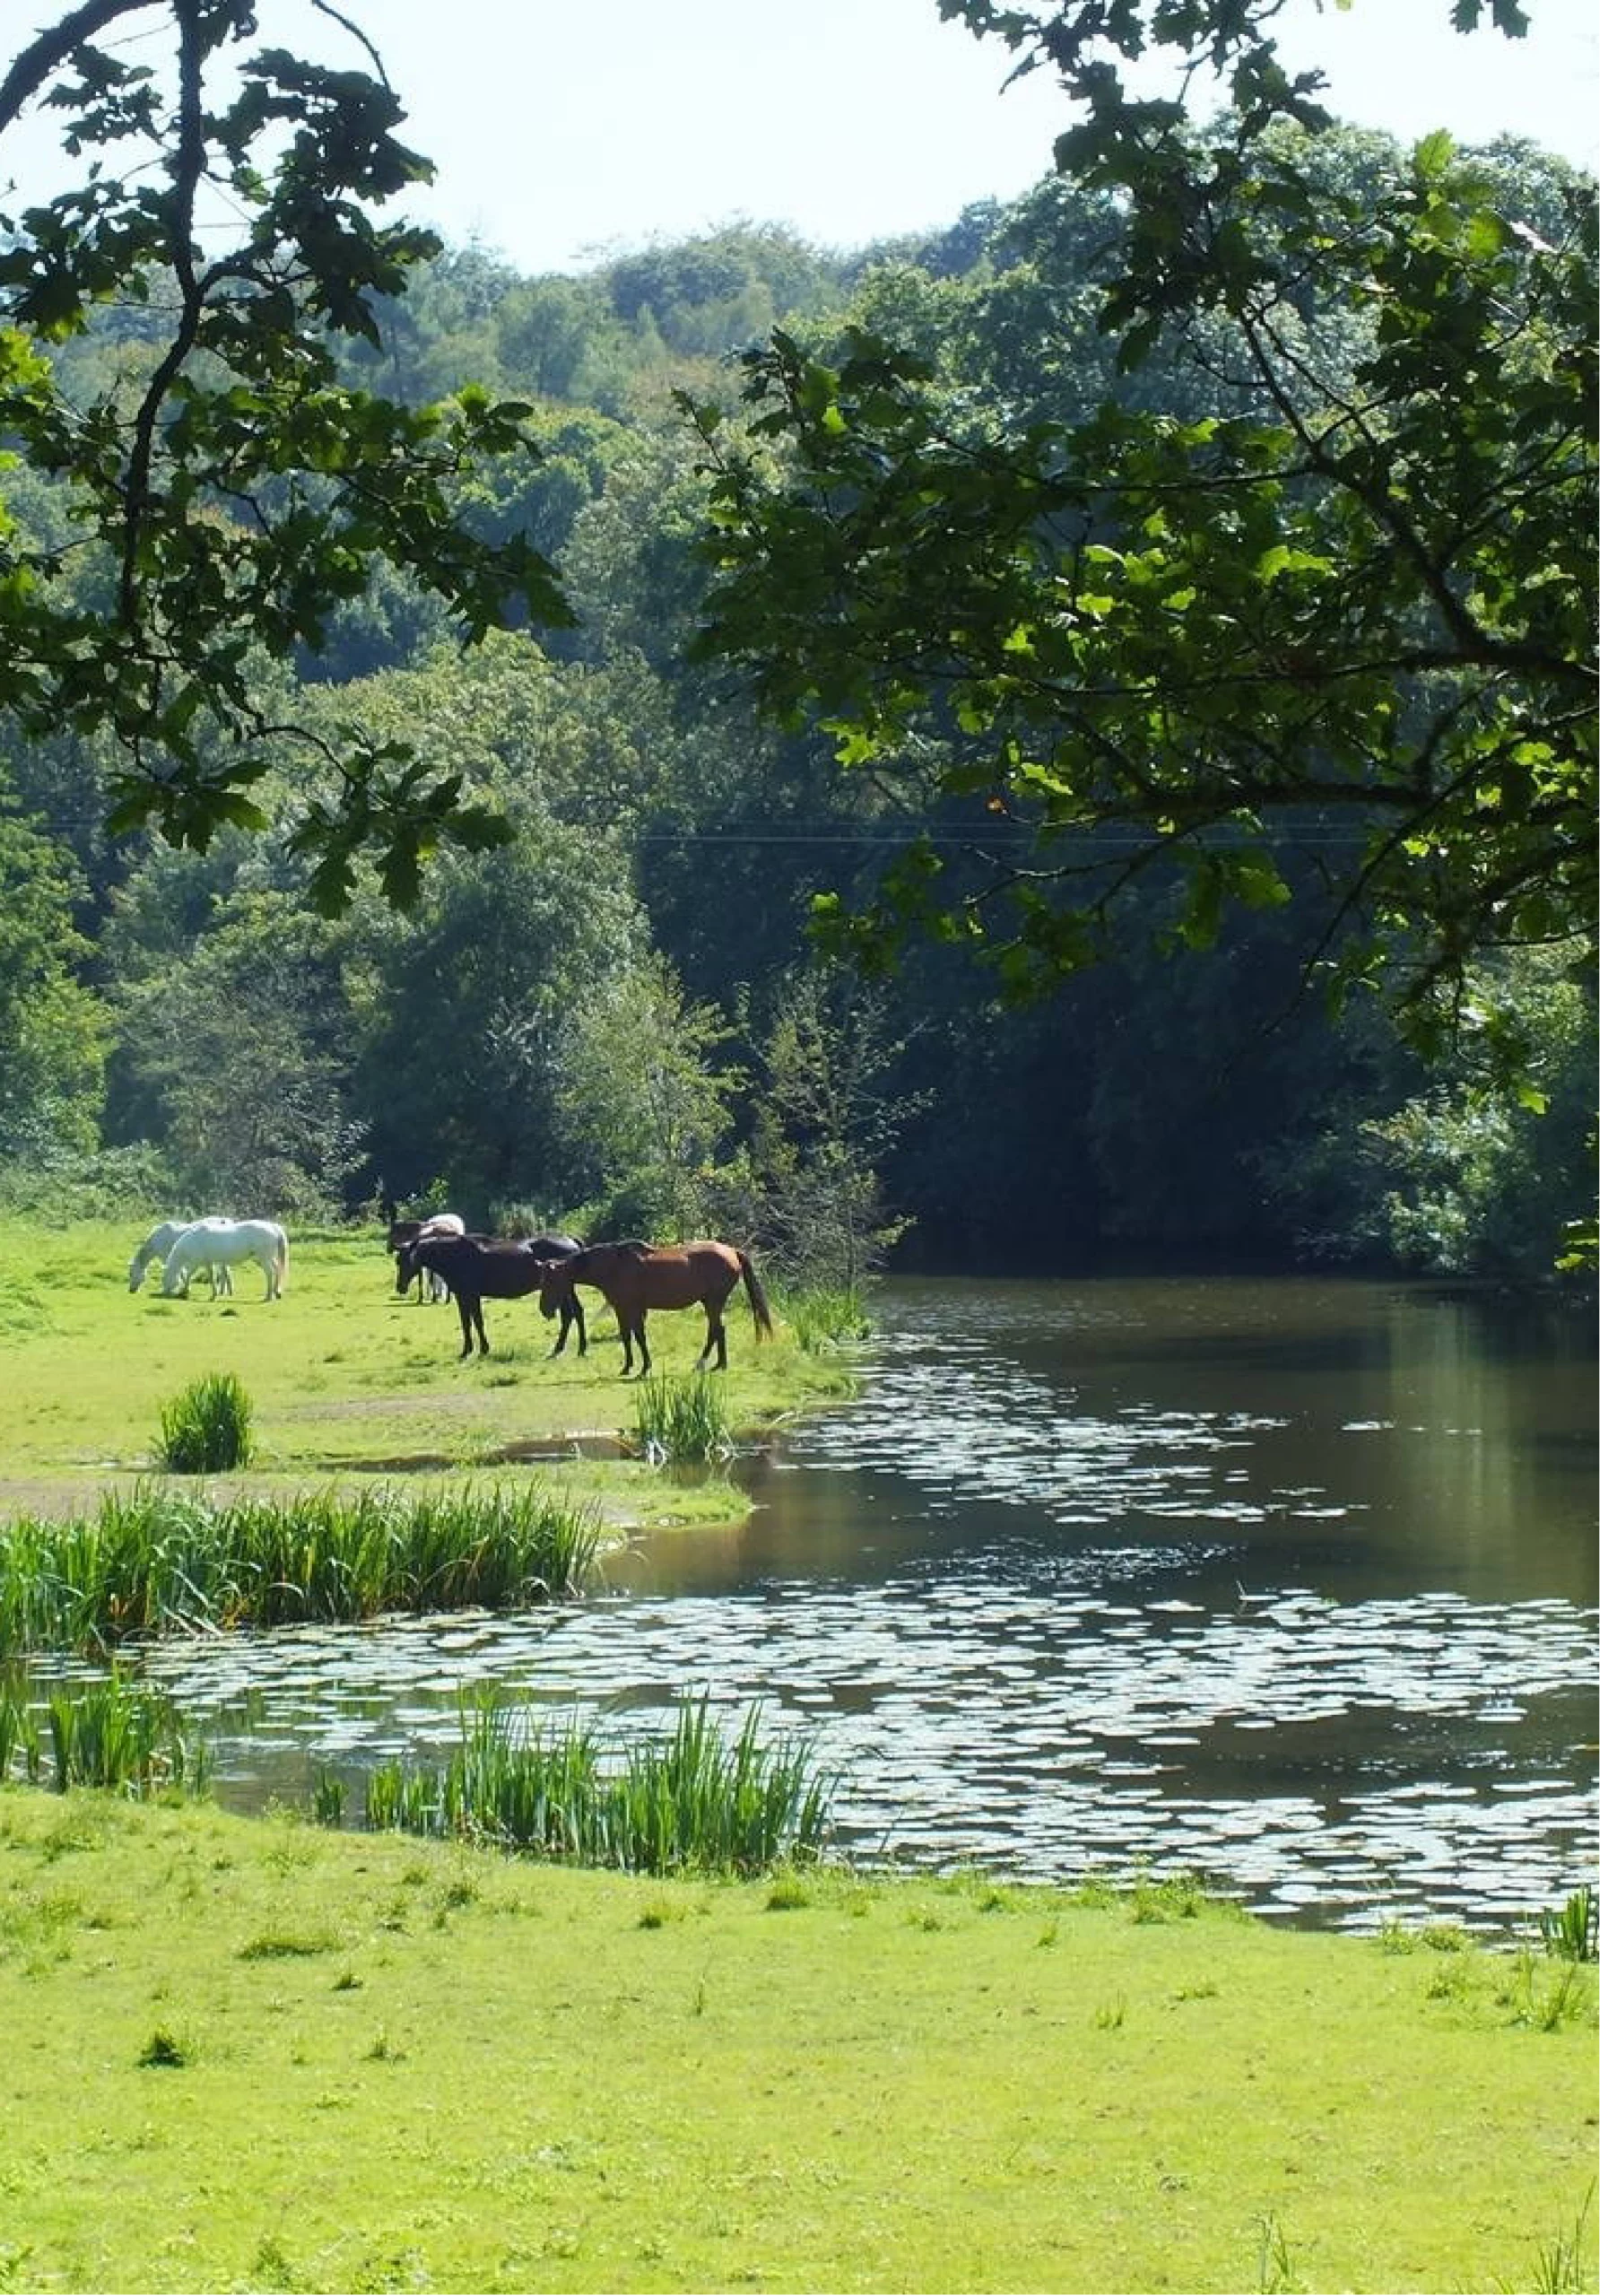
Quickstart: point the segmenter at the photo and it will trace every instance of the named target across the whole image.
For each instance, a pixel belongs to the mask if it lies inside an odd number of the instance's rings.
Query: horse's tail
[[[747,1292],[759,1335],[772,1336],[773,1326],[768,1300],[757,1272],[748,1255],[735,1247],[741,1274]]]

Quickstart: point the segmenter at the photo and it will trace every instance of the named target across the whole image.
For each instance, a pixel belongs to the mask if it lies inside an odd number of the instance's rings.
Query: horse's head
[[[564,1301],[570,1303],[572,1296],[572,1282],[563,1259],[535,1258],[533,1264],[538,1276],[540,1313],[545,1319],[552,1317]]]
[[[396,1295],[404,1297],[418,1274],[414,1240],[397,1248],[395,1255],[396,1266]]]

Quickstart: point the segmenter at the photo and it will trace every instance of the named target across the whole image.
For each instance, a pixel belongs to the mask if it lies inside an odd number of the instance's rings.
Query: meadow
[[[213,1301],[203,1279],[184,1298],[161,1298],[159,1266],[137,1294],[127,1291],[127,1267],[148,1222],[82,1222],[55,1231],[30,1222],[0,1220],[0,1515],[87,1510],[153,1472],[163,1410],[196,1379],[231,1373],[251,1401],[255,1448],[245,1483],[262,1498],[329,1483],[347,1492],[390,1479],[458,1482],[477,1474],[536,1470],[622,1524],[737,1516],[743,1504],[726,1478],[665,1479],[644,1458],[619,1455],[635,1448],[636,1387],[620,1377],[621,1348],[610,1312],[590,1293],[591,1352],[550,1359],[555,1330],[531,1300],[485,1303],[491,1353],[463,1362],[454,1306],[399,1299],[380,1230],[293,1232],[286,1296],[270,1304],[254,1265],[235,1273],[235,1295]],[[776,1339],[759,1344],[741,1297],[728,1305],[729,1370],[717,1378],[725,1418],[739,1438],[752,1440],[792,1412],[849,1392],[849,1375],[836,1354],[804,1349],[781,1318]],[[704,1316],[697,1309],[652,1316],[649,1332],[660,1377],[683,1385],[704,1339]]]
[[[9,2135],[0,2169],[0,2287],[37,2290],[1485,2291],[1594,2287],[1594,1970],[1536,1952],[1489,1953],[1453,1932],[1362,1940],[1273,1931],[1171,1884],[1070,1893],[1008,1888],[978,1876],[890,1880],[819,1868],[743,1882],[663,1881],[535,1863],[465,1844],[330,1831],[297,1818],[0,1789],[0,2022],[8,2037]]]
[[[596,1870],[623,1834],[619,1799],[584,1746],[543,1750],[579,1769],[600,1848],[562,1819],[557,1858],[499,1845],[541,1841],[547,1850],[552,1797],[544,1772],[511,1763],[491,1728],[440,1776],[395,1776],[378,1827],[223,1813],[159,1747],[125,1791],[92,1789],[86,1714],[56,1757],[0,1786],[0,2030],[7,2035],[9,2136],[0,2158],[0,2290],[1592,2290],[1595,2287],[1596,1970],[1587,1929],[1491,1951],[1453,1928],[1370,1939],[1273,1930],[1178,1882],[1129,1875],[1073,1891],[1014,1887],[976,1873],[941,1877],[862,1874],[813,1856],[770,1862],[791,1812],[815,1796],[803,1761],[762,1774],[747,1747],[725,1748],[687,1731],[681,1776],[697,1789],[720,1770],[733,1781],[723,1805],[776,1823],[702,1855],[665,1839],[623,1854],[667,1872]],[[398,1483],[423,1529],[491,1477],[511,1493],[509,1542],[554,1492],[613,1526],[739,1508],[737,1490],[714,1471],[687,1481],[630,1455],[637,1394],[598,1312],[589,1361],[551,1361],[531,1302],[491,1304],[488,1362],[460,1363],[454,1311],[395,1297],[380,1235],[296,1237],[284,1300],[268,1306],[248,1274],[232,1301],[128,1295],[135,1227],[88,1223],[55,1238],[10,1223],[0,1239],[0,1537],[49,1558],[30,1581],[53,1591],[33,1626],[19,1612],[4,1633],[62,1637],[76,1518],[96,1525],[97,1557],[152,1490],[200,1487],[250,1560],[254,1510],[301,1507],[363,1520]],[[788,1331],[757,1349],[747,1317],[729,1314],[732,1368],[721,1389],[740,1440],[848,1386],[839,1360],[802,1349]],[[250,1396],[255,1448],[249,1465],[224,1477],[162,1476],[152,1468],[163,1406],[196,1378],[231,1373]],[[274,1552],[247,1570],[231,1557],[204,1631],[224,1630],[254,1586],[283,1589],[296,1575]],[[698,1312],[652,1319],[669,1383],[688,1370],[703,1329]],[[126,1619],[133,1597],[109,1574],[95,1617]],[[515,1600],[526,1555],[508,1545],[501,1597]],[[665,1813],[641,1786],[631,1799],[650,1830]],[[467,1768],[478,1799],[450,1831]],[[182,1605],[152,1607],[150,1623],[173,1631]],[[148,1587],[143,1531],[126,1541]],[[198,1560],[167,1580],[202,1589]]]

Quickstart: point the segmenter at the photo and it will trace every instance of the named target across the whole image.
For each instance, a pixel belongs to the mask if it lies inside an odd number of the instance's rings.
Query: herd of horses
[[[561,1318],[552,1355],[560,1356],[575,1327],[579,1356],[587,1352],[587,1333],[578,1286],[597,1290],[614,1313],[623,1344],[623,1377],[632,1374],[636,1346],[641,1377],[652,1369],[646,1322],[650,1310],[703,1307],[708,1331],[695,1370],[704,1369],[714,1353],[717,1369],[726,1369],[727,1351],[724,1309],[734,1289],[743,1280],[759,1337],[772,1333],[771,1310],[750,1256],[735,1246],[710,1239],[667,1247],[630,1240],[587,1245],[570,1236],[545,1234],[514,1239],[465,1233],[458,1217],[446,1213],[423,1221],[389,1220],[387,1245],[396,1262],[396,1291],[403,1296],[425,1279],[443,1285],[457,1304],[462,1335],[461,1359],[490,1352],[483,1312],[483,1299],[515,1299],[537,1294],[543,1317]]]
[[[646,1322],[651,1309],[705,1309],[706,1339],[694,1369],[727,1368],[725,1305],[742,1280],[760,1338],[774,1328],[764,1289],[749,1255],[735,1246],[712,1239],[657,1246],[633,1239],[589,1245],[565,1234],[509,1239],[466,1232],[463,1220],[449,1213],[403,1221],[388,1205],[387,1248],[396,1261],[396,1292],[455,1300],[463,1336],[459,1361],[490,1352],[482,1303],[537,1295],[542,1316],[560,1320],[552,1356],[561,1354],[574,1328],[580,1357],[587,1352],[587,1331],[578,1286],[598,1291],[614,1314],[623,1344],[623,1377],[633,1374],[636,1348],[640,1377],[652,1369]],[[152,1263],[162,1263],[161,1295],[182,1296],[198,1274],[207,1274],[213,1295],[232,1293],[231,1268],[253,1257],[264,1271],[267,1300],[281,1299],[288,1265],[288,1237],[275,1222],[209,1218],[191,1222],[164,1222],[143,1240],[129,1265],[129,1290],[139,1291]]]

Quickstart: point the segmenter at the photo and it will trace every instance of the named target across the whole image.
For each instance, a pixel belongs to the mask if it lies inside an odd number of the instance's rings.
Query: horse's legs
[[[694,1367],[697,1371],[705,1370],[714,1348],[717,1355],[716,1369],[726,1370],[726,1328],[720,1304],[708,1299],[705,1303],[707,1320],[707,1330],[705,1343]]]
[[[455,1295],[462,1333],[463,1344],[458,1360],[465,1360],[472,1354],[474,1344],[472,1312],[477,1303],[471,1293],[464,1289],[459,1289]]]
[[[647,1313],[642,1305],[638,1311],[635,1320],[635,1335],[638,1340],[639,1353],[639,1374],[641,1378],[648,1376],[651,1370],[651,1361],[646,1335]]]
[[[481,1294],[473,1298],[471,1304],[472,1314],[476,1326],[479,1352],[485,1357],[490,1351],[484,1324]]]

